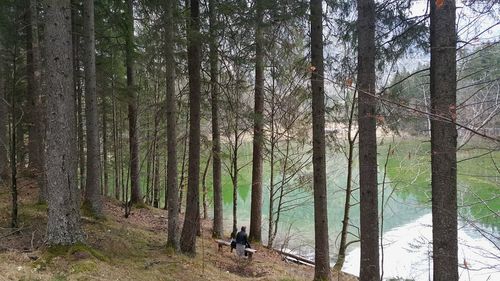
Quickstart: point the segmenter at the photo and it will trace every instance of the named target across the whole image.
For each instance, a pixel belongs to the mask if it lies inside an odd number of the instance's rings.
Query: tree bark
[[[183,200],[183,192],[185,188],[184,181],[185,177],[186,159],[188,143],[188,137],[184,137],[183,146],[183,150],[181,168],[181,173],[178,187],[179,191],[179,197],[178,201],[179,203],[178,207],[178,212],[181,213],[182,206]],[[184,132],[187,134],[188,129],[189,125],[189,114],[186,114],[185,128]]]
[[[159,148],[158,135],[160,116],[158,112],[154,117],[155,121],[154,122],[154,135],[153,140],[154,144],[153,165],[153,189],[152,196],[153,206],[158,209],[160,204],[159,200],[160,198],[159,194],[160,190],[160,177],[159,170],[160,160],[159,162],[160,157]]]
[[[119,125],[117,121],[117,112],[116,99],[114,91],[114,74],[112,80],[112,109],[113,141],[113,147],[114,169],[114,195],[116,200],[120,200],[121,179],[122,177],[121,173],[120,154],[119,155],[120,144],[118,138],[118,127]],[[112,59],[112,70],[114,69],[113,66],[113,56]]]
[[[375,4],[374,0],[358,0],[358,18],[357,22],[358,38],[358,71],[357,75],[358,105],[359,149],[359,173],[360,195],[360,218],[361,246],[360,281],[375,281],[380,279],[379,258],[378,202],[377,179],[377,154],[376,131],[376,101],[373,96],[375,93]]]
[[[447,0],[438,5],[436,1],[430,1],[431,12],[430,17],[430,34],[431,56],[430,81],[431,113],[454,121],[452,122],[440,120],[435,118],[431,120],[431,147],[432,193],[433,243],[433,280],[439,281],[450,280],[458,280],[457,214],[457,172],[456,151],[457,147],[456,112],[456,48],[457,38],[455,26],[455,13],[456,5],[454,0]]]
[[[18,228],[18,205],[17,174],[17,161],[19,156],[16,153],[17,143],[16,136],[17,138],[18,124],[17,116],[16,112],[17,110],[16,106],[17,102],[15,99],[17,86],[16,71],[16,60],[14,55],[13,66],[13,72],[11,101],[11,125],[10,123],[11,131],[10,161],[11,173],[11,222],[10,226],[14,229]]]
[[[203,195],[202,199],[203,213],[203,219],[208,219],[208,210],[207,193],[206,178],[212,155],[209,155],[209,157],[207,160],[206,165],[203,172],[202,181],[202,187]]]
[[[254,126],[253,149],[252,172],[252,191],[250,223],[249,239],[252,241],[261,242],[262,204],[262,184],[263,160],[264,136],[263,138],[264,110],[264,50],[262,26],[263,24],[264,5],[265,1],[261,0],[256,0],[256,19],[255,42],[256,49],[255,66],[255,81]]]
[[[108,127],[107,112],[107,108],[106,99],[104,93],[102,95],[102,147],[103,155],[102,160],[103,158],[102,165],[103,179],[104,181],[102,187],[102,193],[105,197],[109,195],[109,184],[108,161]]]
[[[189,97],[190,111],[189,144],[189,161],[187,198],[185,217],[183,228],[181,235],[180,247],[183,252],[192,255],[196,255],[196,235],[198,231],[200,220],[199,197],[200,146],[200,92],[201,82],[200,78],[201,60],[201,45],[199,0],[190,0],[190,22],[188,30],[188,59],[189,81],[190,93]]]
[[[133,0],[127,0],[127,16],[126,53],[127,86],[129,95],[128,110],[129,132],[130,165],[131,199],[132,204],[142,204],[142,197],[140,188],[139,159],[140,161],[139,152],[139,145],[137,121],[138,106],[137,97],[135,86],[134,61],[134,29]]]
[[[72,72],[73,72],[71,22],[71,8],[69,0],[44,0],[45,18],[45,47],[47,103],[47,140],[45,168],[47,175],[48,206],[47,243],[51,245],[68,245],[83,241],[83,234],[80,227],[79,194],[77,184],[77,145],[76,147],[74,88]]]
[[[154,167],[154,163],[153,165],[155,150],[155,145],[154,140],[150,142],[151,138],[150,132],[151,133],[149,114],[146,114],[146,135],[145,146],[147,147],[145,160],[146,162],[146,173],[145,190],[146,188],[145,195],[145,203],[146,205],[150,204],[152,192],[151,187],[152,187],[151,182],[152,176],[151,172]]]
[[[8,112],[6,98],[5,84],[6,82],[4,70],[5,60],[4,54],[4,50],[1,41],[0,43],[0,183],[7,179],[9,173],[8,170],[8,143],[7,134]]]
[[[276,191],[275,193],[274,173],[275,159],[274,161],[276,143],[275,138],[276,133],[274,124],[275,106],[275,91],[274,87],[272,89],[271,105],[270,103],[271,108],[270,121],[271,125],[270,134],[270,146],[269,155],[270,159],[269,162],[270,166],[269,177],[269,196],[268,231],[268,237],[267,248],[272,249],[274,241],[274,237],[273,234],[275,225],[274,222],[274,204],[276,199],[275,197]],[[273,78],[273,86],[274,86],[274,76]]]
[[[219,98],[218,77],[219,73],[218,64],[218,51],[216,29],[217,24],[216,9],[216,0],[209,0],[210,51],[209,55],[210,69],[211,108],[212,112],[212,148],[213,162],[212,166],[213,189],[214,211],[212,235],[215,238],[223,238],[223,211],[221,173],[221,150],[220,139],[219,116]]]
[[[167,148],[168,152],[167,159],[167,172],[166,203],[168,211],[167,245],[177,250],[179,247],[179,233],[178,229],[179,219],[179,189],[177,181],[177,128],[176,120],[177,114],[177,103],[175,95],[175,71],[174,48],[174,25],[173,12],[176,4],[176,0],[167,0],[166,15],[166,59],[166,93],[167,127]]]
[[[83,194],[85,187],[85,164],[84,141],[84,136],[82,112],[82,88],[80,76],[80,36],[81,32],[79,26],[79,17],[80,1],[76,0],[71,0],[71,12],[72,34],[72,41],[73,69],[73,86],[76,92],[75,98],[75,105],[77,109],[75,112],[76,118],[75,120],[77,128],[78,163],[79,175],[79,184],[80,190]]]
[[[231,237],[235,238],[238,230],[237,221],[238,194],[238,171],[239,173],[238,163],[239,138],[238,129],[238,122],[235,122],[235,128],[233,128],[234,132],[233,131],[234,137],[233,150],[231,162],[231,169],[232,173],[231,175],[233,190],[233,197],[232,216],[233,218],[232,233]]]
[[[314,196],[315,239],[315,273],[314,280],[330,280],[331,276],[329,262],[330,262],[329,253],[328,228],[327,207],[326,176],[325,143],[325,131],[324,76],[322,20],[322,0],[311,0],[310,5],[311,14],[310,17],[311,39],[311,73],[312,99],[313,133],[313,174]]]
[[[40,54],[38,34],[38,23],[37,0],[28,0],[26,12],[27,24],[26,28],[27,56],[26,66],[27,74],[27,88],[30,111],[29,140],[28,147],[29,163],[30,167],[39,179],[42,172],[43,174],[43,158],[41,154],[44,152],[43,147],[43,118],[40,118],[43,113],[41,101],[40,80],[41,76],[40,65]]]
[[[82,90],[80,79],[79,71],[80,66],[75,66],[75,72],[74,76],[77,81],[75,82],[76,92],[76,102],[77,110],[76,108],[77,134],[78,162],[79,172],[79,182],[80,192],[83,194],[85,190],[86,172],[85,171],[86,156],[84,150],[85,144],[84,140],[83,117],[82,106],[83,108],[82,95],[83,95]],[[74,54],[75,58],[74,57],[75,64],[79,65],[78,49],[77,47]]]
[[[18,118],[16,129],[12,128],[12,124],[15,124],[11,121],[11,134],[16,134],[16,136],[9,135],[11,143],[15,138],[16,144],[10,144],[9,158],[12,160],[12,153],[15,153],[16,163],[11,163],[11,177],[14,172],[13,166],[17,166],[21,167],[25,165],[24,160],[26,153],[26,149],[24,141],[24,125],[30,121],[29,118],[25,118],[23,113],[26,111],[23,105],[25,101],[25,95],[20,94],[18,91],[18,79],[20,79],[19,72],[21,63],[19,58],[21,55],[21,49],[19,45],[19,35],[16,35],[12,49],[13,51],[11,58],[12,72],[8,74],[11,76],[10,83],[11,81],[10,90],[11,90],[10,105],[11,119],[15,119]],[[25,8],[21,1],[20,5],[14,5],[15,17],[14,24],[12,27],[16,30],[21,30],[24,23],[21,19]],[[13,185],[14,178],[11,178]]]
[[[98,217],[102,217],[102,201],[100,189],[101,172],[100,167],[100,154],[99,131],[97,106],[96,83],[95,48],[94,15],[94,0],[84,0],[83,3],[84,41],[85,92],[86,132],[87,157],[86,176],[86,183],[84,205],[87,206],[94,216]]]

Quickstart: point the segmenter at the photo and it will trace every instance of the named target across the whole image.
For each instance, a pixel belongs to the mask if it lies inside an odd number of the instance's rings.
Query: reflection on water
[[[390,230],[384,234],[384,278],[403,278],[412,279],[416,281],[423,281],[432,280],[432,260],[431,256],[432,252],[432,215],[429,213],[412,222]],[[460,280],[471,280],[476,281],[485,280],[500,280],[500,250],[493,245],[488,239],[480,235],[469,226],[464,226],[462,222],[458,233],[459,239],[459,268]],[[359,246],[348,254],[343,270],[349,273],[359,275],[360,250]]]

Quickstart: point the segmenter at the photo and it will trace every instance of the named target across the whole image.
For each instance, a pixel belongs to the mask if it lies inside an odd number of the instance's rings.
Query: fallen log
[[[314,267],[315,265],[315,263],[303,257],[291,253],[285,252],[277,249],[273,249],[281,255],[284,256],[285,259],[296,263],[301,264],[308,266]]]

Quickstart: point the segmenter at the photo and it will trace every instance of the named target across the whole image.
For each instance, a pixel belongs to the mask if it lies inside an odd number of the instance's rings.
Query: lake
[[[432,260],[430,256],[432,231],[431,227],[432,221],[430,205],[430,163],[428,142],[403,140],[391,145],[391,151],[388,163],[386,183],[380,185],[379,190],[385,188],[383,233],[384,271],[384,279],[397,278],[415,280],[429,280],[429,273],[432,269]],[[500,209],[499,189],[500,177],[488,159],[500,163],[500,153],[494,152],[490,155],[481,157],[459,163],[459,204],[468,206],[459,208],[460,215],[459,246],[460,280],[500,280],[500,237],[498,213]],[[314,260],[314,225],[312,193],[308,188],[304,190],[292,192],[289,196],[303,199],[300,204],[282,214],[277,237],[274,247],[287,249]],[[347,161],[342,154],[331,151],[327,161],[328,193],[328,207],[330,250],[333,265],[336,259],[344,209],[345,194],[341,188],[345,186]],[[238,228],[243,225],[249,226],[251,194],[250,190],[251,176],[251,165],[241,170],[238,200]],[[232,187],[229,178],[226,174],[223,178],[225,231],[229,233],[232,225]],[[356,275],[359,273],[359,244],[354,244],[349,247],[343,270]],[[266,245],[269,204],[269,174],[264,183],[263,225],[263,238]],[[379,148],[379,183],[382,183],[383,170],[389,145],[384,145]],[[350,220],[352,225],[359,225],[359,205],[351,207]],[[481,151],[465,150],[458,153],[459,161],[481,153]],[[251,160],[251,148],[243,146],[241,164]],[[357,162],[353,170],[354,187],[357,187]],[[478,204],[478,198],[487,202],[488,206]],[[357,227],[351,227],[350,232],[357,233]],[[358,195],[354,192],[353,197],[355,202]],[[210,178],[206,184],[211,186]]]

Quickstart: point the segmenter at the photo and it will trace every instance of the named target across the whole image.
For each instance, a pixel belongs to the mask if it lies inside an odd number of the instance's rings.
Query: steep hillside
[[[285,262],[277,253],[256,245],[257,252],[253,260],[239,259],[226,249],[222,252],[217,252],[216,244],[210,236],[210,221],[203,221],[202,237],[198,240],[196,257],[192,258],[166,249],[166,211],[152,208],[133,209],[130,218],[124,218],[121,206],[116,202],[107,200],[105,205],[106,219],[97,221],[86,216],[82,218],[87,244],[64,248],[47,248],[44,244],[44,240],[47,206],[36,204],[37,190],[34,181],[25,179],[20,181],[20,229],[16,234],[8,227],[10,218],[10,191],[5,187],[0,187],[0,281],[9,280],[121,280],[263,280],[313,280],[313,268]],[[356,280],[356,278],[342,275],[334,280]]]

